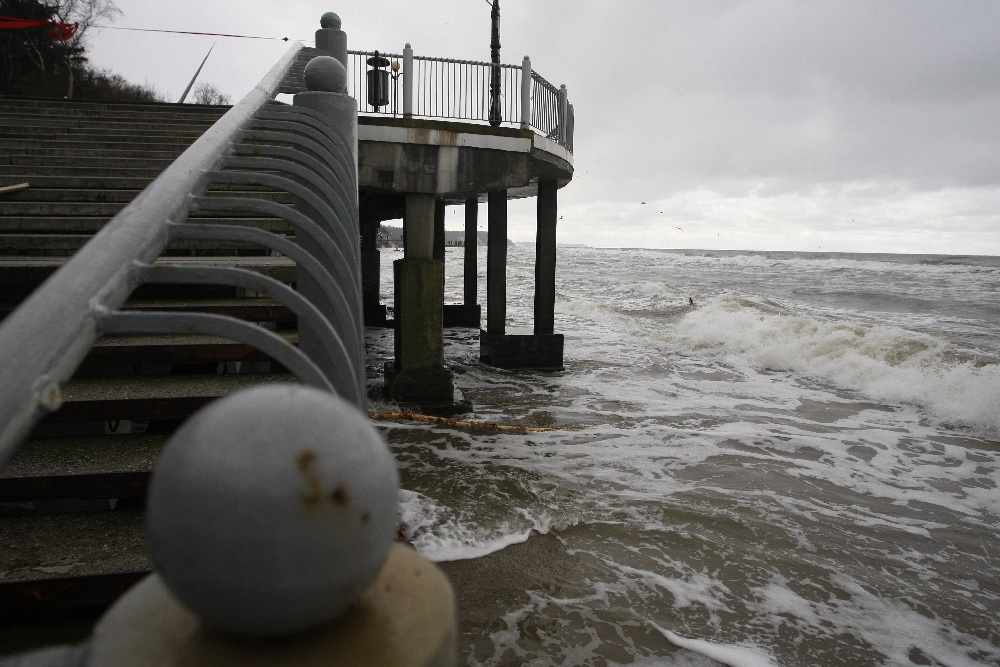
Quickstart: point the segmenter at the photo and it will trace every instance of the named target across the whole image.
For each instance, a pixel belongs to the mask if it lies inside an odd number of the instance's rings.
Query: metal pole
[[[501,111],[501,83],[500,60],[500,30],[499,23],[500,17],[499,0],[493,0],[491,15],[492,26],[491,35],[491,62],[490,99],[489,122],[491,126],[499,126],[502,120]]]
[[[197,69],[194,75],[188,85],[185,89],[178,103],[183,104],[188,94],[195,82],[214,47],[216,43],[213,43],[203,60]]]

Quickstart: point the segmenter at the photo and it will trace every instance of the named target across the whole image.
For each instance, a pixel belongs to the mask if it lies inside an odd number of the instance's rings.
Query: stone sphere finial
[[[321,16],[320,23],[322,28],[327,29],[341,29],[342,23],[341,18],[335,12],[326,12]]]
[[[345,68],[339,60],[330,56],[317,56],[308,62],[304,69],[304,80],[307,90],[338,93],[347,93],[347,73]]]
[[[147,498],[147,528],[149,549],[159,575],[175,597],[211,628],[238,637],[279,637],[317,627],[338,617],[368,588],[381,569],[394,540],[398,519],[398,474],[391,453],[364,413],[331,393],[299,385],[277,384],[242,391],[218,400],[191,418],[174,434],[156,464]]]

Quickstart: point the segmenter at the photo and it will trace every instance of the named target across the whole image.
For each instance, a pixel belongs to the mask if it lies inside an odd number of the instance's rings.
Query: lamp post
[[[501,109],[500,46],[500,30],[499,23],[500,17],[499,0],[493,0],[491,15],[491,60],[492,64],[491,68],[490,91],[489,122],[491,126],[499,126],[502,120]]]
[[[397,113],[398,99],[398,79],[401,74],[400,70],[401,66],[399,60],[394,58],[391,63],[390,67],[391,71],[391,75],[393,82],[392,107],[393,111],[393,116],[395,117]]]

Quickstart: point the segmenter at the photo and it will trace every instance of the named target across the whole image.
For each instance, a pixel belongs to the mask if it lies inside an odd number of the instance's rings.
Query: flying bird
[[[679,230],[681,231],[685,231],[682,228],[678,227],[675,228]]]

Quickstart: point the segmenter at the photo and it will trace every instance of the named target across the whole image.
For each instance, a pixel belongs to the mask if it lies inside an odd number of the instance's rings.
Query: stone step
[[[62,128],[73,129],[80,131],[100,131],[117,130],[129,133],[163,134],[172,133],[176,130],[186,132],[204,132],[216,121],[208,119],[204,120],[176,119],[169,118],[159,119],[145,119],[97,120],[86,117],[74,118],[42,118],[34,116],[30,117],[12,118],[3,119],[3,124],[9,131],[13,129],[26,129],[52,131]]]
[[[134,130],[118,127],[102,127],[85,129],[76,127],[33,126],[28,124],[0,126],[0,138],[11,140],[29,140],[37,142],[46,142],[54,140],[71,141],[120,141],[132,139],[152,141],[162,139],[169,141],[177,140],[191,143],[203,134],[206,128],[198,126],[172,128],[166,127],[159,130],[142,129]]]
[[[30,156],[36,157],[77,158],[83,157],[113,159],[123,158],[161,160],[173,160],[183,152],[187,146],[157,145],[141,146],[120,143],[116,145],[99,145],[89,148],[85,147],[69,148],[53,148],[46,144],[20,148],[11,148],[0,146],[1,150],[12,160],[17,157]]]
[[[41,97],[18,97],[13,96],[0,99],[0,105],[6,105],[20,107],[36,107],[48,109],[73,108],[98,109],[138,109],[142,110],[157,109],[199,112],[212,112],[221,113],[228,109],[230,105],[208,105],[180,104],[172,102],[145,102],[123,101],[55,98]]]
[[[282,373],[260,373],[253,374],[176,375],[88,378],[74,379],[63,388],[63,407],[44,418],[42,425],[69,422],[79,423],[124,420],[148,420],[177,421],[185,419],[198,409],[217,398],[241,389],[277,382],[296,382],[295,376]]]
[[[298,319],[295,314],[276,300],[264,297],[244,297],[225,299],[165,299],[130,299],[124,306],[124,310],[147,311],[153,310],[171,312],[197,312],[224,315],[253,322],[274,322],[280,325],[294,325]]]
[[[62,174],[50,173],[47,169],[45,174],[34,173],[10,174],[0,176],[0,186],[21,183],[29,183],[28,191],[35,188],[42,189],[95,189],[126,190],[139,192],[147,186],[155,177],[120,176],[112,177],[95,175],[92,170],[74,170],[68,174]],[[25,191],[17,192],[0,195],[5,198],[0,201],[9,201],[12,197],[24,195]]]
[[[0,503],[24,503],[65,499],[121,498],[143,499],[148,482],[148,478],[169,434],[124,433],[120,435],[37,438],[25,442],[0,473]],[[22,513],[59,507],[56,503],[40,504],[23,508]]]
[[[18,624],[34,621],[96,615],[152,569],[145,541],[143,512],[137,508],[112,511],[82,513],[11,516],[0,517],[0,624]]]
[[[280,327],[294,327],[298,321],[296,315],[282,304],[270,298],[262,297],[199,298],[132,298],[124,305],[124,310],[141,311],[191,312],[223,315],[253,322],[263,322],[274,323]],[[17,307],[17,302],[10,300],[0,301],[0,321]]]
[[[0,180],[6,183],[20,178],[17,182],[30,182],[35,175],[42,177],[83,177],[93,179],[116,178],[139,178],[149,182],[156,178],[164,170],[146,165],[134,166],[85,166],[77,164],[49,165],[17,165],[5,164],[0,160]]]
[[[49,217],[74,215],[84,217],[104,216],[109,218],[117,214],[132,198],[120,200],[110,199],[106,200],[78,201],[67,199],[58,201],[4,200],[1,217],[7,218],[35,216]],[[212,219],[222,217],[234,218],[255,217],[259,214],[238,212],[204,211],[199,213],[199,217]],[[260,199],[280,200],[288,202],[290,198],[279,194],[267,195],[263,193],[258,193],[253,196]],[[219,197],[229,197],[240,196],[236,193],[228,193],[224,195],[220,193]]]
[[[70,156],[0,155],[0,164],[4,164],[23,168],[32,167],[109,167],[113,169],[139,169],[152,170],[157,175],[169,166],[173,160],[168,158],[146,158],[134,157],[110,158],[102,157]]]
[[[53,98],[34,100],[4,98],[0,102],[0,114],[19,114],[28,113],[38,116],[67,117],[72,116],[101,117],[121,117],[166,116],[201,119],[215,119],[223,115],[232,107],[226,106],[212,106],[194,105],[125,103],[74,101],[70,100],[60,101]]]
[[[0,254],[44,255],[51,251],[67,251],[74,252],[94,237],[89,234],[35,234],[5,233],[0,229]],[[235,241],[228,242],[193,239],[182,239],[169,242],[167,251],[196,251],[205,252],[214,250],[223,251],[257,249],[256,245]]]
[[[83,110],[54,110],[5,108],[0,105],[0,122],[11,125],[23,122],[76,123],[83,121],[114,123],[173,123],[193,125],[209,125],[217,121],[223,114],[189,113],[165,111],[138,112],[132,111],[115,111],[107,110],[94,113]]]
[[[0,176],[0,186],[28,182],[30,187],[24,190],[4,194],[2,201],[11,201],[18,197],[29,196],[30,191],[36,189],[107,190],[128,190],[138,193],[148,185],[158,173],[150,177],[132,176],[102,176],[99,170],[92,169],[65,168],[61,169],[45,169],[43,173],[15,173]],[[221,191],[270,191],[265,187],[233,184],[213,184],[210,188],[210,192]]]
[[[0,134],[0,150],[18,152],[43,148],[55,151],[68,150],[93,150],[110,148],[137,149],[148,149],[173,150],[176,146],[178,154],[193,142],[193,138],[171,135],[137,135],[133,137],[123,137],[117,133],[102,137],[89,136],[56,138],[48,137],[26,137],[22,135],[11,137]]]
[[[295,282],[296,264],[283,256],[260,256],[216,258],[186,257],[166,257],[158,259],[156,265],[183,267],[226,266],[249,269],[287,283]],[[29,285],[39,285],[66,262],[67,257],[3,256],[0,260],[0,286]]]
[[[148,185],[155,177],[125,176],[101,176],[103,170],[70,168],[56,169],[45,168],[43,173],[19,173],[0,176],[0,186],[28,183],[29,188],[2,194],[2,201],[10,201],[29,196],[32,190],[124,190],[138,193]],[[232,184],[212,184],[208,192],[272,192],[273,190],[263,186]]]
[[[177,121],[191,123],[212,123],[224,115],[228,108],[211,110],[193,108],[187,105],[176,106],[172,108],[156,107],[98,107],[91,105],[42,106],[36,107],[0,102],[0,118],[16,119],[22,117],[27,117],[44,120],[121,122],[126,121]]]
[[[94,216],[51,215],[47,216],[11,216],[0,214],[0,230],[6,233],[96,233],[111,219],[112,215]],[[255,217],[238,218],[221,216],[212,218],[194,217],[188,219],[193,222],[238,225],[271,231],[281,234],[292,234],[293,230],[290,224],[280,219]],[[0,205],[0,213],[6,208]]]
[[[141,190],[104,188],[47,188],[30,186],[31,181],[23,181],[30,183],[28,188],[5,194],[4,203],[25,202],[79,202],[98,203],[105,202],[128,203],[138,195]],[[206,193],[210,196],[225,197],[250,197],[289,204],[294,203],[294,196],[280,191],[242,190],[234,188],[223,190],[212,190]]]
[[[251,346],[235,342],[226,338],[201,335],[117,335],[103,337],[97,341],[84,363],[91,366],[107,364],[198,364],[214,362],[270,361],[269,357]],[[295,331],[276,332],[291,344],[297,344],[298,337]]]

